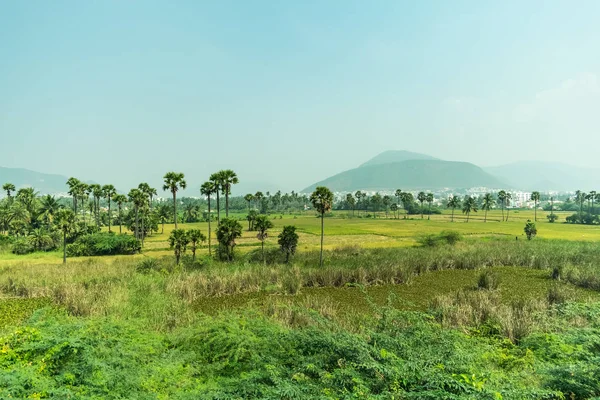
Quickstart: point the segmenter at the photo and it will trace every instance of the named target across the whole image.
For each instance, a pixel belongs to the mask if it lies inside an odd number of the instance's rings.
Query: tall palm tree
[[[15,195],[16,200],[22,204],[30,214],[30,217],[34,217],[36,215],[37,203],[37,197],[39,193],[35,191],[35,189],[31,187],[23,188],[18,190],[16,196]]]
[[[509,207],[511,203],[512,198],[512,194],[510,192],[506,192],[506,196],[505,200],[506,206],[506,221],[508,222],[509,215],[509,211],[510,211]]]
[[[176,194],[179,189],[185,189],[187,186],[183,173],[169,172],[164,175],[164,181],[163,190],[171,192],[173,197],[174,219],[175,229],[177,229],[177,211]]]
[[[108,229],[110,233],[111,231],[111,200],[117,193],[115,187],[111,184],[107,184],[102,187],[103,195],[107,200],[108,202]]]
[[[397,189],[394,194],[397,199],[397,203],[398,207],[399,207],[401,203],[402,193],[403,193],[401,189]],[[399,214],[398,217],[399,219]]]
[[[353,193],[348,193],[346,196],[346,202],[348,205],[352,210],[352,214],[354,217],[355,204],[355,200],[353,195],[351,194]],[[349,208],[348,212],[350,210]]]
[[[211,194],[218,192],[218,190],[215,185],[215,183],[211,180],[203,183],[200,189],[201,194],[207,196],[208,208],[208,237],[209,255],[211,255],[211,221],[212,217],[211,212]]]
[[[93,197],[94,209],[94,216],[96,221],[96,225],[99,227],[100,226],[99,215],[99,205],[100,197],[103,195],[102,188],[99,184],[91,184],[90,186],[89,184],[89,189]]]
[[[7,198],[10,199],[11,199],[11,193],[15,191],[16,189],[15,185],[11,183],[6,183],[2,186],[3,192],[4,190],[7,194]]]
[[[591,200],[591,205],[588,213],[590,217],[590,219],[593,214],[594,204],[594,202],[597,196],[597,192],[595,191],[590,191],[588,195],[589,199],[590,202]]]
[[[136,188],[129,190],[128,196],[128,200],[133,204],[135,213],[135,229],[134,231],[136,239],[141,240],[141,237],[139,227],[139,212],[140,208],[145,204],[146,198],[143,192]]]
[[[419,192],[417,196],[417,199],[420,203],[421,213],[421,217],[423,220],[423,204],[426,200],[426,194],[422,191],[420,192]]]
[[[122,234],[122,208],[123,204],[127,202],[127,198],[125,195],[121,194],[115,194],[113,197],[113,201],[117,204],[118,208],[119,226],[119,233]],[[109,227],[110,225],[110,218],[109,220]]]
[[[404,210],[405,208],[406,215],[408,215],[409,209],[409,208],[414,202],[414,197],[412,193],[408,192],[402,192],[400,197],[403,205]]]
[[[538,204],[540,200],[540,192],[538,191],[534,191],[531,193],[530,200],[534,201],[534,222],[537,222],[537,212]]]
[[[254,197],[258,211],[260,212],[262,209],[262,201],[264,197],[264,195],[261,191],[257,191],[254,195]],[[218,193],[217,194],[218,196]]]
[[[213,184],[215,188],[217,207],[217,222],[219,225],[220,221],[220,193],[222,189],[223,191],[223,178],[221,172],[222,171],[220,171],[210,175],[209,179]],[[262,192],[261,194],[261,200],[262,198]]]
[[[507,193],[505,190],[500,190],[497,195],[499,201],[500,201],[502,212],[502,221],[504,221],[504,210],[506,205]]]
[[[466,196],[463,205],[462,211],[467,215],[467,221],[466,219],[467,224],[469,221],[471,211],[472,212],[477,212],[477,206],[476,202],[474,198],[470,196]]]
[[[153,197],[157,195],[157,192],[155,188],[150,187],[148,183],[140,183],[137,188],[147,195],[146,196],[149,198],[149,205],[151,211],[152,207]]]
[[[598,193],[595,195],[595,199],[593,199],[597,202],[600,202],[600,193]]]
[[[75,214],[73,211],[66,208],[62,208],[57,211],[56,219],[56,223],[58,227],[63,233],[63,264],[66,263],[66,237],[69,232],[74,228],[75,224]]]
[[[225,196],[226,204],[226,217],[228,217],[229,205],[229,196],[231,192],[231,186],[240,183],[236,173],[232,170],[228,169],[227,170],[223,170],[218,173],[221,175],[222,183],[222,188]]]
[[[495,205],[495,201],[493,197],[490,193],[486,193],[483,198],[482,204],[481,206],[482,210],[485,210],[484,222],[487,222],[487,214],[490,209]]]
[[[431,193],[427,193],[426,196],[426,200],[429,205],[429,206],[428,220],[430,220],[431,212],[431,207],[434,200],[434,195]]]
[[[354,195],[356,200],[356,206],[359,211],[358,214],[360,217],[360,203],[362,199],[363,195],[363,193],[359,190],[357,191],[356,191]]]
[[[71,177],[67,180],[66,184],[69,187],[68,194],[72,196],[73,204],[73,209],[76,215],[77,213],[77,197],[78,193],[76,187],[81,183],[77,178]]]
[[[156,215],[158,219],[162,225],[162,229],[161,234],[164,234],[164,226],[167,221],[172,217],[172,212],[171,208],[167,203],[163,202],[161,202],[155,210]]]
[[[247,202],[248,206],[248,210],[249,212],[251,207],[251,203],[254,199],[254,196],[250,193],[249,193],[244,196],[244,200]]]
[[[324,214],[330,210],[333,204],[334,198],[333,194],[327,187],[319,186],[315,190],[311,195],[310,200],[314,207],[316,211],[320,214],[321,220],[321,235],[320,258],[320,266],[324,265],[323,264],[323,249],[324,227]]]
[[[82,212],[82,217],[85,223],[85,216],[86,210],[85,203],[92,191],[89,185],[83,182],[79,182],[75,188],[75,196],[78,200],[78,204],[80,201]],[[93,206],[91,211],[90,209],[90,216],[91,216],[94,208]],[[74,213],[77,214],[77,212]]]
[[[446,205],[447,207],[452,209],[451,220],[451,222],[453,222],[454,216],[454,210],[459,207],[460,207],[461,203],[461,201],[459,197],[455,195],[452,195],[449,199]]]
[[[583,204],[587,195],[587,194],[579,190],[577,190],[576,193],[576,201],[579,203],[580,207],[579,217],[582,222],[583,220]]]

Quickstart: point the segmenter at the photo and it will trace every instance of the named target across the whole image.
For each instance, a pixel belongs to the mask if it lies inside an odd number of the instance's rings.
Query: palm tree
[[[94,212],[96,223],[96,224],[99,228],[100,224],[99,217],[99,200],[103,193],[102,188],[99,184],[92,184],[88,186],[90,191],[93,197],[94,207]]]
[[[422,191],[420,192],[419,192],[417,196],[417,199],[420,203],[421,213],[421,217],[423,220],[423,204],[426,200],[426,194]]]
[[[81,203],[82,212],[82,216],[85,222],[85,201],[89,198],[89,194],[91,194],[91,190],[89,185],[83,182],[80,182],[76,185],[75,190],[75,196]],[[90,210],[90,216],[93,209],[93,207],[91,212]],[[74,214],[77,214],[76,210]]]
[[[414,197],[412,193],[408,192],[402,192],[400,197],[403,205],[404,210],[405,208],[406,215],[408,215],[409,209],[409,208],[414,202]]]
[[[429,220],[430,220],[431,211],[431,207],[434,200],[434,195],[431,193],[427,193],[426,198],[426,200],[429,205],[428,221]]]
[[[461,201],[459,197],[455,195],[452,195],[449,199],[446,205],[447,207],[452,209],[451,220],[452,223],[453,221],[455,208],[460,207],[461,203]]]
[[[240,223],[236,219],[224,218],[218,226],[216,235],[220,245],[220,251],[219,253],[221,257],[226,257],[227,261],[232,261],[234,256],[234,248],[236,245],[236,239],[240,237],[243,229]]]
[[[262,208],[262,199],[264,198],[264,194],[260,191],[258,191],[254,194],[254,198],[256,203],[256,208],[260,211]]]
[[[69,232],[74,228],[75,222],[75,214],[73,211],[66,208],[62,208],[57,211],[56,218],[56,223],[59,229],[63,234],[63,264],[66,263],[66,237]]]
[[[597,202],[600,202],[600,193],[598,193],[595,195],[595,199],[593,199]]]
[[[384,207],[386,215],[386,219],[388,218],[389,208],[391,204],[392,200],[390,196],[386,195],[382,197],[382,203]]]
[[[222,176],[220,171],[210,175],[209,180],[212,182],[215,189],[217,204],[217,222],[219,225],[220,221],[220,192],[222,189],[222,183],[223,181]],[[261,194],[261,199],[262,197],[262,192]]]
[[[123,204],[127,202],[127,198],[125,195],[121,194],[115,194],[113,197],[113,201],[117,204],[118,208],[119,226],[119,232],[121,235],[122,231],[122,208]],[[109,219],[109,227],[110,225],[110,217]]]
[[[258,215],[255,222],[255,227],[258,232],[257,237],[261,242],[261,247],[263,259],[263,263],[266,264],[266,259],[264,251],[264,243],[268,235],[268,229],[272,228],[273,224],[269,218],[265,215]]]
[[[107,198],[108,204],[108,229],[110,233],[111,231],[111,200],[117,193],[115,187],[111,184],[107,184],[109,185],[104,185],[102,188],[103,193],[103,197]]]
[[[393,213],[394,215],[394,219],[396,219],[398,214],[397,215],[398,209],[398,204],[394,203],[392,205],[391,203],[390,209]]]
[[[167,220],[168,221],[172,216],[172,211],[170,206],[165,202],[161,202],[155,211],[158,218],[162,225],[162,229],[161,234],[164,234],[164,226]]]
[[[135,188],[130,190],[128,195],[129,201],[133,204],[135,212],[135,239],[141,240],[140,232],[139,227],[139,209],[144,205],[146,200],[146,196],[138,189]]]
[[[192,260],[195,261],[196,257],[196,251],[198,243],[202,243],[206,241],[206,236],[198,229],[190,229],[187,233],[187,234],[192,252]]]
[[[590,191],[588,195],[588,199],[589,203],[591,200],[591,205],[589,208],[588,214],[589,214],[591,221],[591,217],[593,214],[594,202],[597,196],[597,192],[595,191]]]
[[[354,217],[355,200],[353,195],[351,194],[353,193],[348,193],[346,196],[346,203],[347,203],[349,207],[348,211],[350,211],[350,207],[352,210],[352,214]]]
[[[11,183],[5,183],[2,187],[2,188],[7,194],[7,196],[10,200],[11,198],[11,193],[15,191],[16,189],[15,185]]]
[[[500,201],[502,212],[502,221],[504,221],[504,209],[506,205],[507,193],[505,190],[500,190],[497,195],[499,201]]]
[[[319,212],[321,219],[321,235],[320,258],[320,266],[324,265],[323,264],[323,250],[324,228],[324,214],[330,210],[333,204],[334,198],[333,194],[328,188],[323,186],[318,186],[315,190],[311,195],[310,200],[314,208]]]
[[[356,205],[359,211],[358,215],[360,215],[360,204],[362,197],[363,199],[363,194],[359,189],[354,195],[356,199]]]
[[[40,203],[40,210],[46,221],[47,228],[50,226],[53,218],[56,213],[61,206],[60,205],[54,196],[48,195],[42,197]]]
[[[462,211],[467,215],[467,224],[469,221],[470,213],[473,212],[477,212],[477,206],[476,202],[474,198],[470,196],[466,196],[464,201],[463,203],[463,207]]]
[[[540,200],[540,192],[536,191],[532,192],[530,198],[533,202],[534,200],[534,222],[537,222],[537,211],[538,203]]]
[[[577,190],[576,193],[576,201],[579,203],[580,207],[579,217],[581,222],[583,222],[583,202],[585,201],[587,194],[579,190]]]
[[[227,169],[228,170],[223,170],[219,172],[222,180],[222,188],[225,196],[226,204],[226,216],[228,219],[229,203],[229,197],[231,190],[231,186],[234,184],[238,184],[239,182],[237,175],[233,170]]]
[[[249,212],[251,207],[251,203],[254,199],[254,196],[251,194],[249,193],[244,196],[244,200],[248,203],[248,210]]]
[[[186,202],[185,204],[184,202],[183,222],[193,222],[198,219],[197,218],[199,214],[199,206],[196,204],[192,202]]]
[[[174,219],[175,229],[177,229],[177,211],[176,194],[179,189],[185,189],[187,186],[183,173],[169,172],[165,174],[164,179],[163,191],[170,191],[173,197],[174,215]]]
[[[511,203],[512,195],[510,192],[506,192],[506,196],[505,200],[506,204],[506,221],[508,222],[509,215],[509,211],[510,211],[509,207]]]
[[[395,196],[397,199],[397,205],[399,206],[401,202],[402,194],[403,193],[401,189],[397,189],[395,192]],[[399,214],[398,217],[399,219]]]
[[[66,184],[69,187],[68,194],[72,196],[73,204],[73,209],[76,215],[77,211],[77,185],[81,183],[77,178],[71,177],[67,180]]]
[[[212,217],[211,212],[211,195],[219,190],[215,188],[215,183],[212,181],[208,181],[201,185],[200,192],[207,197],[208,207],[208,236],[209,256],[211,253],[211,221]]]
[[[487,222],[487,214],[490,209],[495,205],[495,201],[493,197],[490,193],[486,193],[483,198],[482,206],[481,208],[485,211],[484,222]]]
[[[182,229],[175,229],[170,232],[169,240],[170,248],[174,249],[174,253],[176,258],[176,263],[179,264],[181,255],[183,253],[185,253],[187,245],[190,240],[186,231]]]

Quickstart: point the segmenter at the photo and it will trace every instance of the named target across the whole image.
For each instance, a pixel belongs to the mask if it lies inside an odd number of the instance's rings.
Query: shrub
[[[453,245],[462,240],[462,236],[459,232],[453,231],[444,231],[437,235],[431,234],[424,235],[417,239],[417,242],[426,247],[434,247],[440,244],[445,244]]]
[[[548,291],[547,300],[550,305],[560,304],[565,303],[569,299],[569,295],[565,289],[559,285],[553,285]]]
[[[108,233],[98,233],[79,237],[74,243],[67,245],[67,253],[68,257],[87,256],[115,255],[120,254],[133,254],[141,249],[140,241],[129,235],[119,235]]]
[[[547,218],[550,223],[554,223],[559,218],[557,214],[549,214],[551,215],[547,215]]]
[[[12,253],[18,255],[23,255],[27,254],[32,253],[35,251],[34,247],[31,242],[31,241],[26,238],[20,238],[15,240],[12,246]]]
[[[560,280],[563,274],[564,267],[561,265],[557,265],[552,268],[551,278],[555,280]]]
[[[158,260],[158,259],[150,257],[147,257],[137,263],[136,268],[136,272],[143,273],[148,273],[152,271],[159,271],[161,268],[161,264]]]
[[[486,268],[479,276],[477,285],[478,289],[490,290],[494,290],[498,288],[500,282],[498,274]]]
[[[453,245],[462,240],[462,236],[459,232],[455,231],[444,231],[439,234],[439,238],[444,241],[449,245]]]
[[[537,233],[537,229],[535,223],[529,220],[528,220],[524,228],[524,231],[526,235],[528,240],[530,240],[534,237],[535,237]]]

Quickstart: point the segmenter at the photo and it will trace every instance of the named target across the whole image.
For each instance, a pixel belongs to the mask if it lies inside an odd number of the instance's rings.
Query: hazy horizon
[[[296,191],[332,175],[350,169],[387,150],[409,150],[447,160],[468,161],[484,168],[524,160],[555,161],[581,167],[600,168],[600,157],[594,152],[600,143],[600,64],[598,19],[600,2],[588,1],[572,5],[565,2],[481,4],[470,0],[450,3],[346,2],[307,3],[233,2],[205,3],[181,1],[176,3],[107,1],[101,3],[61,1],[49,3],[5,2],[0,5],[0,134],[4,151],[0,165],[114,183],[123,191],[141,181],[158,182],[167,170],[182,171],[195,188],[214,171],[231,167],[242,180]]]

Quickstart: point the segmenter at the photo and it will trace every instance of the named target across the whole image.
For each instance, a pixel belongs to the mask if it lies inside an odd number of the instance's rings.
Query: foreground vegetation
[[[178,266],[173,257],[83,258],[79,263],[58,264],[5,263],[0,268],[3,315],[0,342],[0,396],[20,398],[338,398],[505,398],[591,398],[599,395],[600,281],[597,268],[600,252],[595,243],[551,240],[518,241],[500,238],[451,240],[446,237],[417,247],[380,249],[346,247],[324,252],[324,267],[319,267],[317,250],[299,252],[285,265],[285,255],[274,248],[240,253],[234,262],[221,262],[203,255],[193,260],[190,254],[183,255]]]

